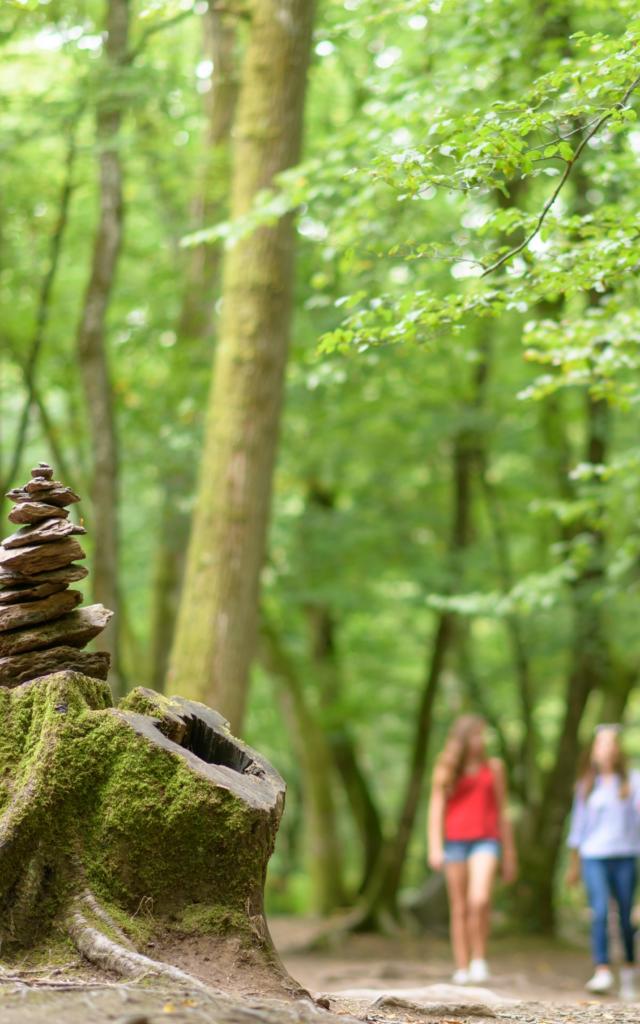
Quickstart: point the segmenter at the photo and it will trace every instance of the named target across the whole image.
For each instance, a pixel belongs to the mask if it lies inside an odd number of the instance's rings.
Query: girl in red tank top
[[[489,761],[485,761],[474,771],[461,775],[451,790],[445,802],[444,836],[447,841],[471,841],[485,839],[500,841],[499,814],[495,769]]]
[[[456,968],[453,978],[456,983],[485,982],[489,976],[486,958],[492,890],[498,864],[502,859],[502,874],[506,882],[514,881],[516,874],[516,859],[513,833],[506,811],[506,781],[501,761],[487,758],[485,746],[485,722],[477,716],[467,714],[455,721],[434,770],[428,824],[429,864],[435,871],[444,869],[450,906],[450,929]]]

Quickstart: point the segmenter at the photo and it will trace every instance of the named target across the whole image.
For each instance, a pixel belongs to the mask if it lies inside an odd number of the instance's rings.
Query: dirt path
[[[523,940],[504,939],[494,942],[492,963],[495,975],[489,988],[460,988],[449,985],[450,963],[446,942],[405,937],[393,941],[373,936],[352,936],[338,948],[308,952],[303,949],[318,929],[310,922],[279,920],[270,924],[288,970],[320,1000],[322,1008],[308,1000],[287,1003],[264,998],[232,996],[164,987],[116,984],[113,980],[78,973],[73,990],[38,988],[34,977],[0,983],[0,1024],[160,1024],[171,1020],[184,1024],[441,1024],[640,1024],[640,1003],[631,1005],[613,1001],[589,1001],[581,987],[589,967],[588,954],[578,949]],[[58,976],[48,984],[67,983]]]
[[[455,988],[449,984],[452,968],[448,943],[445,939],[404,936],[394,939],[369,935],[352,935],[337,948],[310,952],[304,949],[319,931],[314,922],[291,919],[277,919],[270,922],[271,931],[288,970],[302,985],[314,993],[344,993],[362,989],[371,997],[375,992],[403,994],[432,989],[434,998],[447,989],[449,999],[457,998],[456,993],[469,994],[469,990]],[[590,973],[591,964],[587,949],[525,937],[510,936],[493,940],[491,952],[492,979],[488,989],[496,998],[534,1001],[544,1003],[584,1003],[587,998],[583,985]],[[616,999],[599,1000],[596,1005],[620,1005]],[[640,1003],[637,1020],[640,1024]]]
[[[0,1019],[3,1024],[160,1024],[174,1021],[178,1024],[638,1024],[640,1016],[637,1006],[618,1006],[583,1003],[561,1004],[522,1003],[504,1004],[415,1003],[405,1000],[383,999],[372,1003],[355,1018],[353,1009],[344,1003],[326,1012],[311,1005],[232,1000],[222,1001],[217,997],[210,999],[199,994],[180,992],[118,991],[114,989],[94,988],[81,992],[65,992],[7,991],[0,985]]]

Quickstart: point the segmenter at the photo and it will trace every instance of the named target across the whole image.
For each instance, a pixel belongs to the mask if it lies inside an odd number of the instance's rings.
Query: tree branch
[[[572,170],[590,141],[613,115],[615,111],[624,109],[629,99],[640,83],[640,74],[630,85],[621,99],[613,108],[597,120],[592,129],[582,139],[571,158],[566,163],[565,169],[557,186],[545,204],[532,231],[528,234],[520,244],[510,250],[488,267],[481,276],[485,277],[498,269],[526,248],[537,235],[541,229],[546,218],[571,174]]]

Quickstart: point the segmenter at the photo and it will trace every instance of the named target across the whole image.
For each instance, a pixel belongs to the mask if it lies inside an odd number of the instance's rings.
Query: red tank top
[[[483,839],[499,839],[499,812],[494,773],[489,763],[485,762],[476,772],[463,775],[458,781],[446,802],[444,830],[445,840],[460,841],[467,841]]]

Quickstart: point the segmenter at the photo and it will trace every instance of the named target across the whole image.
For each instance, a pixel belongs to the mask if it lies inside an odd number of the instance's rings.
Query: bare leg
[[[467,862],[449,862],[445,866],[445,875],[447,884],[450,912],[450,933],[455,963],[458,969],[466,969],[469,964],[469,942],[467,928],[467,897],[468,879]]]
[[[467,891],[468,925],[469,941],[472,959],[486,959],[486,954],[489,931],[492,892],[498,861],[497,857],[493,853],[479,852],[470,857],[468,861],[468,884]]]

